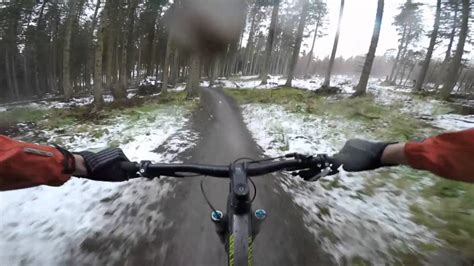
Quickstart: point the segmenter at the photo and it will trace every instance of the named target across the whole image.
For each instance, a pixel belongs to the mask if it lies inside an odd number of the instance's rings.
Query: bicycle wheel
[[[253,242],[251,232],[251,218],[250,214],[240,215],[235,215],[233,214],[229,216],[229,227],[228,246],[228,265],[233,266],[242,266],[246,265],[250,266],[253,265]]]

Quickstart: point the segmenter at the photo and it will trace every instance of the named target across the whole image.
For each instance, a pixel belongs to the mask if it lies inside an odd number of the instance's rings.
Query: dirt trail
[[[141,249],[142,257],[135,253],[135,259],[127,261],[133,263],[176,266],[185,265],[226,265],[226,256],[223,247],[216,236],[214,227],[209,219],[210,211],[201,194],[199,186],[200,178],[179,180],[174,191],[174,197],[160,204],[166,205],[164,212],[166,218],[174,223],[171,228],[163,232],[159,232],[157,240],[153,247],[148,246]],[[254,248],[255,265],[326,265],[331,262],[318,246],[317,240],[306,229],[303,223],[301,209],[294,205],[288,195],[281,190],[277,183],[279,179],[272,176],[266,176],[270,178],[259,177],[255,179],[257,185],[258,193],[253,208],[264,207],[269,214],[255,243]],[[213,89],[203,88],[201,96],[201,106],[193,118],[193,125],[201,136],[198,144],[189,153],[182,156],[188,162],[218,164],[227,164],[240,157],[249,157],[258,158],[262,154],[255,143],[242,120],[240,109],[233,99],[224,94],[221,89]],[[224,210],[228,188],[228,180],[207,178],[205,188],[210,199],[217,207]],[[155,254],[151,255],[151,250],[155,250]]]

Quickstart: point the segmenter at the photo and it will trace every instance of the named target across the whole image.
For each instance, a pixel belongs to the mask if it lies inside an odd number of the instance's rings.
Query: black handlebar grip
[[[120,167],[125,171],[126,171],[130,179],[131,178],[137,177],[139,176],[137,172],[138,172],[139,168],[138,164],[135,162],[120,162]]]

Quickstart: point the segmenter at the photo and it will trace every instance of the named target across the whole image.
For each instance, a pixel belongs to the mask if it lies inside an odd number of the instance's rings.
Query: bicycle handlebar
[[[259,161],[244,162],[241,164],[246,164],[246,171],[248,176],[257,176],[283,170],[288,170],[292,171],[305,170],[296,173],[307,180],[308,174],[316,175],[320,173],[324,170],[327,170],[326,174],[330,174],[337,173],[338,166],[332,158],[321,154],[314,157],[295,154],[291,154],[284,157],[294,157],[295,159],[265,162]],[[140,163],[132,162],[123,162],[121,165],[123,169],[130,173],[135,173],[135,176],[152,177],[166,176],[183,177],[187,177],[178,173],[191,173],[216,177],[221,178],[228,178],[231,173],[231,168],[232,164],[226,166],[216,165],[192,164],[167,164],[161,163],[152,165],[150,161],[141,161]],[[301,175],[305,173],[307,177]]]

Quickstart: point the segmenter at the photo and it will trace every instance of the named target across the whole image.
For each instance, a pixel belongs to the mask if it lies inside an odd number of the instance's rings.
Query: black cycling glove
[[[121,162],[129,162],[129,160],[120,148],[108,148],[96,153],[90,152],[88,151],[78,152],[75,154],[81,155],[84,159],[87,170],[87,175],[82,177],[93,180],[101,181],[116,182],[125,181],[129,179],[127,172],[121,168]]]
[[[382,164],[381,159],[382,155],[384,151],[387,146],[395,143],[379,142],[373,142],[360,139],[352,139],[347,141],[344,146],[334,157],[340,164],[343,164],[343,168],[345,171],[354,172],[360,171],[373,170],[385,166],[391,166]]]

